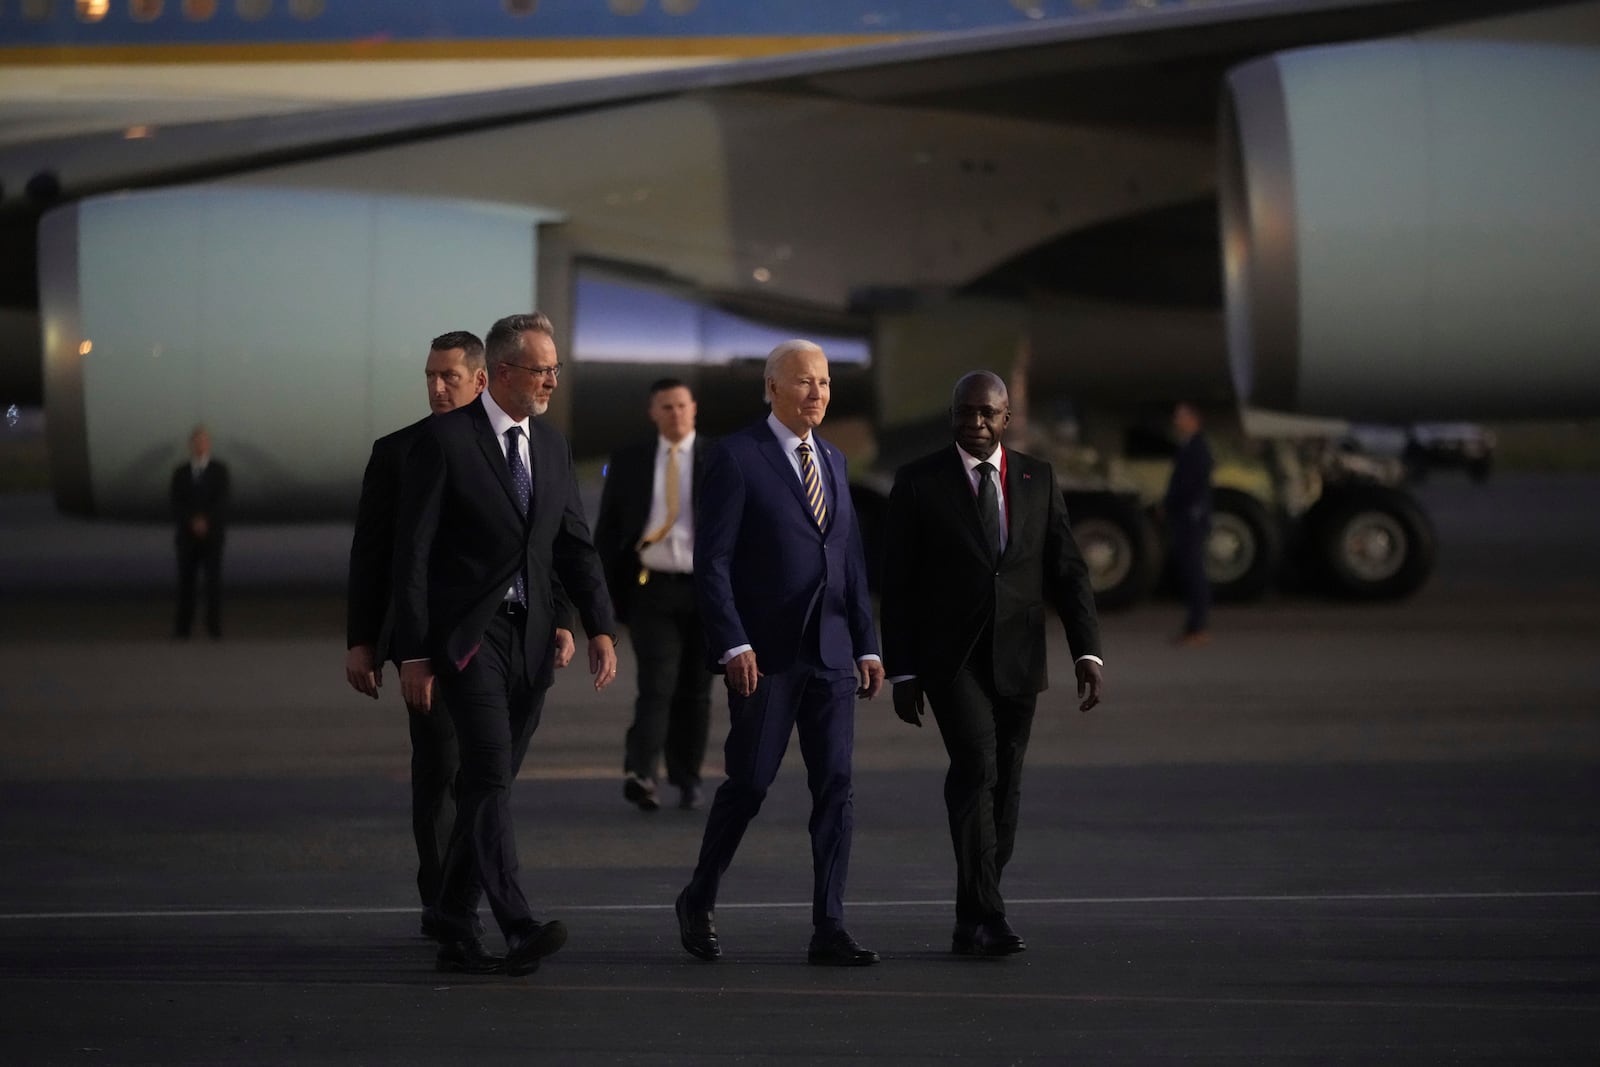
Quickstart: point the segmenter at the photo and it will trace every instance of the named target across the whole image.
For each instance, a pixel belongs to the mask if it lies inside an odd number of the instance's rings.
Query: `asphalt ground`
[[[899,724],[885,699],[859,706],[849,928],[885,960],[861,971],[806,966],[810,873],[803,776],[792,754],[725,882],[717,916],[725,959],[701,964],[679,948],[671,907],[696,854],[704,812],[637,813],[620,796],[621,739],[632,711],[626,648],[623,683],[596,695],[575,668],[559,678],[514,797],[525,885],[542,914],[572,928],[568,946],[526,979],[438,975],[418,933],[408,818],[406,733],[394,677],[377,703],[355,696],[341,680],[344,526],[237,529],[230,534],[225,641],[169,641],[172,567],[167,529],[61,520],[40,497],[0,496],[0,1063],[12,1064],[547,1063],[1596,1063],[1600,1047],[1600,478],[1507,477],[1480,488],[1443,476],[1421,489],[1441,533],[1439,569],[1430,587],[1405,604],[1364,606],[1283,597],[1217,611],[1212,646],[1174,648],[1179,607],[1159,602],[1103,620],[1109,698],[1084,716],[1062,686],[1042,699],[1026,774],[1018,853],[1004,880],[1012,919],[1031,947],[1005,961],[951,957],[952,865],[940,794],[944,760],[936,733]],[[1051,676],[1070,679],[1067,649],[1057,644]],[[719,697],[712,735],[726,729]]]

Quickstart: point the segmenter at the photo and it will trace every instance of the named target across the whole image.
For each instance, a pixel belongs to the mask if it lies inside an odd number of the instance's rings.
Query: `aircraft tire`
[[[1283,540],[1278,527],[1267,510],[1254,496],[1236,489],[1220,488],[1213,491],[1212,526],[1206,553],[1206,570],[1214,598],[1219,601],[1246,602],[1258,599],[1271,584],[1282,562]]]
[[[1089,567],[1097,608],[1111,610],[1132,605],[1147,598],[1160,575],[1161,557],[1160,543],[1153,525],[1140,509],[1135,499],[1107,493],[1065,493],[1070,523],[1074,537]]]
[[[1318,568],[1330,593],[1350,599],[1370,601],[1402,599],[1418,590],[1431,574],[1435,560],[1436,540],[1433,525],[1415,499],[1403,491],[1376,485],[1355,485],[1329,489],[1306,515],[1310,543]]]

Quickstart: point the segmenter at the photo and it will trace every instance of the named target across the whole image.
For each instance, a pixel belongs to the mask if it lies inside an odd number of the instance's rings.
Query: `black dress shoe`
[[[679,924],[681,944],[693,956],[704,961],[716,961],[721,955],[718,937],[715,929],[713,912],[709,910],[696,911],[689,908],[687,901],[688,888],[684,888],[675,900],[675,912]]]
[[[808,951],[807,962],[814,965],[849,966],[868,966],[878,963],[880,958],[876,952],[863,948],[843,929],[828,933],[818,933],[813,935]]]
[[[505,964],[505,958],[488,953],[477,937],[444,940],[440,945],[436,959],[436,970],[444,972],[475,974],[501,974]]]
[[[642,812],[653,812],[659,809],[659,805],[653,783],[629,773],[624,783],[624,796],[627,801],[636,805]]]
[[[996,957],[1020,953],[1026,949],[1025,941],[1009,926],[1004,917],[979,923],[956,923],[952,939],[952,952],[958,955]]]
[[[541,959],[559,950],[567,941],[567,929],[561,921],[556,920],[542,924],[535,922],[508,938],[508,948],[504,970],[506,974],[516,976],[531,974],[537,970]]]
[[[678,807],[683,810],[698,810],[703,804],[703,794],[701,786],[696,784],[682,787]]]

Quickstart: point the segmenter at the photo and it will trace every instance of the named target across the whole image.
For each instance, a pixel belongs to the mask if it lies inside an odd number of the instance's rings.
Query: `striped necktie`
[[[827,519],[826,503],[819,474],[813,460],[810,446],[803,442],[797,446],[801,475],[806,497],[814,518],[819,528],[825,528]]]
[[[514,425],[506,430],[504,435],[507,448],[507,462],[521,512],[525,518],[529,509],[532,485],[530,472],[521,457],[520,439],[522,432],[521,427]],[[527,604],[527,587],[525,573],[520,568],[515,577],[513,600],[520,604]]]

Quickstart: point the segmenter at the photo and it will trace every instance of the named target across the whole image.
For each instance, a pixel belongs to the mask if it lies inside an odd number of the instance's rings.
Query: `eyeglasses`
[[[553,381],[559,379],[562,368],[562,364],[558,362],[552,366],[538,367],[519,364],[508,361],[501,361],[502,365],[514,367],[521,369],[534,376],[545,377]]]

